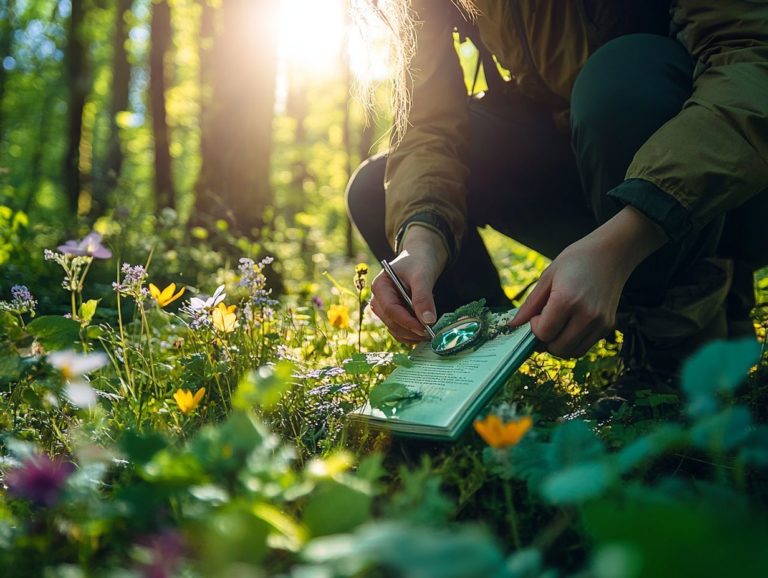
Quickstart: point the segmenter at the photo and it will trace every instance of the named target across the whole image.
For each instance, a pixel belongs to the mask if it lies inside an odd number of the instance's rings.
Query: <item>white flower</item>
[[[189,306],[192,311],[212,310],[214,308],[226,298],[224,291],[225,286],[222,284],[217,288],[212,296],[206,300],[195,297],[190,298],[189,302]]]
[[[89,384],[84,375],[107,365],[109,360],[107,355],[102,352],[94,352],[82,354],[69,350],[54,352],[48,355],[47,359],[50,364],[59,371],[66,382],[65,395],[72,404],[81,407],[93,407],[96,403],[96,392]]]

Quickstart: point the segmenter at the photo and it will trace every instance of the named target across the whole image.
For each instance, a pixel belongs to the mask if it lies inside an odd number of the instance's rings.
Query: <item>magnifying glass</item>
[[[470,316],[459,319],[435,333],[432,328],[421,322],[432,339],[431,346],[433,351],[437,354],[443,356],[451,355],[464,350],[476,343],[481,338],[483,327],[481,319],[477,317]],[[412,313],[416,316],[412,301],[404,285],[390,265],[385,259],[380,262],[384,270],[393,282]]]

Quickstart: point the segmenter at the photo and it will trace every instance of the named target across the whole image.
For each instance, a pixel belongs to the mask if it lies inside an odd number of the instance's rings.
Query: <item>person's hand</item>
[[[549,352],[560,357],[579,357],[614,327],[619,299],[627,279],[638,264],[666,242],[666,235],[660,227],[631,206],[627,206],[613,218],[585,237],[566,248],[544,272],[534,289],[521,307],[512,324],[518,326],[530,321],[533,334],[547,346]]]
[[[408,231],[400,254],[390,263],[410,294],[418,318],[430,325],[436,321],[436,311],[432,292],[436,281],[446,264],[448,255],[442,239],[437,233],[425,227],[412,226]],[[372,310],[384,323],[392,335],[400,342],[411,344],[426,340],[428,335],[423,326],[412,314],[394,284],[383,270],[372,282],[371,289],[373,296],[370,305]]]

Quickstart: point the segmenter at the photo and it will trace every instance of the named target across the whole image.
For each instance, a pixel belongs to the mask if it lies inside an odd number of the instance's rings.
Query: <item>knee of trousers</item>
[[[671,38],[650,34],[631,34],[616,38],[600,48],[590,57],[574,83],[571,102],[571,123],[574,149],[578,157],[587,154],[607,157],[628,165],[637,150],[659,127],[678,113],[692,90],[693,61],[681,43]]]
[[[345,197],[348,214],[358,229],[363,230],[369,223],[384,220],[385,195],[384,188],[384,176],[386,164],[386,154],[381,154],[366,159],[355,171],[350,178],[345,193]]]

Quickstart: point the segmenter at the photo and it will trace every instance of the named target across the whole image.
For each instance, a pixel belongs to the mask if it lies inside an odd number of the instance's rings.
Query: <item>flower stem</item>
[[[510,485],[506,480],[503,485],[504,491],[505,503],[507,512],[507,516],[512,534],[512,538],[515,549],[517,550],[521,548],[521,541],[519,535],[516,513],[513,502]]]

